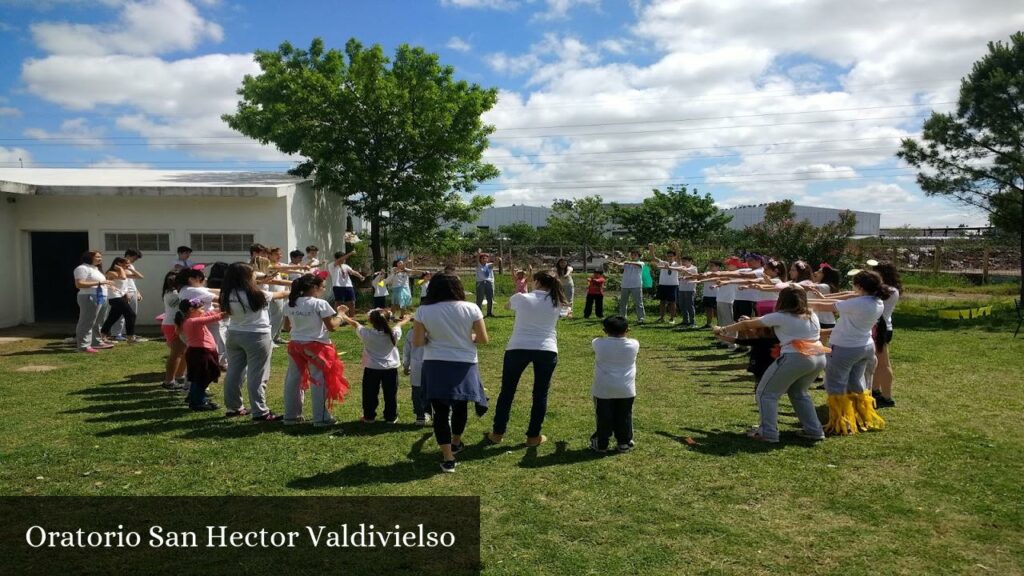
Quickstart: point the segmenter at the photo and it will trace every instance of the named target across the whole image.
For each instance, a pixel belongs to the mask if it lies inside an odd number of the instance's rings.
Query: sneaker
[[[301,416],[294,418],[287,418],[282,420],[282,424],[286,426],[297,425],[301,424],[305,422],[305,418]]]
[[[442,472],[449,473],[454,473],[456,470],[457,463],[454,459],[450,461],[443,461],[440,465]]]
[[[179,390],[178,386],[176,382],[172,381],[173,382],[163,382],[161,385],[162,388],[169,391]]]
[[[127,339],[128,343],[131,344],[148,342],[149,340],[146,338],[141,337],[137,336],[134,336]]]
[[[103,342],[102,343],[93,345],[92,348],[98,350],[110,349],[116,347],[112,344],[104,342]]]
[[[128,338],[122,335],[120,335],[113,338],[111,339],[118,342],[120,342],[128,341]]]
[[[312,423],[314,427],[330,427],[335,425],[339,422],[334,418],[332,418],[325,420]]]
[[[244,416],[249,414],[248,410],[244,408],[240,408],[242,409],[232,411],[228,411],[225,413],[225,417],[230,418],[235,417]]]
[[[367,424],[372,424],[376,422],[376,418],[371,418],[369,419],[365,417],[360,417],[360,422]]]
[[[281,421],[283,417],[279,415],[275,415],[273,412],[269,411],[264,414],[252,417],[253,422],[258,422],[265,423]]]
[[[90,346],[83,349],[79,349],[79,352],[91,354],[97,354],[98,350],[95,348]]]
[[[398,420],[397,416],[396,418],[388,420],[385,420],[386,423],[391,424],[397,424]]]
[[[627,443],[623,444],[618,444],[617,448],[618,452],[623,453],[631,451],[635,446],[635,442],[631,440]]]
[[[451,449],[453,454],[457,454],[461,452],[465,449],[465,445],[462,441],[458,444],[454,444],[454,442],[451,446]]]
[[[212,402],[207,402],[207,403],[199,406],[193,407],[189,407],[194,411],[213,411],[219,409],[218,405]]]
[[[273,344],[280,345],[285,345],[286,343],[285,341],[279,338],[272,340]]]
[[[608,448],[600,448],[599,445],[598,440],[595,436],[590,439],[589,445],[591,450],[598,453],[606,453]]]
[[[801,429],[796,433],[798,437],[808,440],[816,442],[820,441],[824,441],[826,438],[824,434],[817,436],[812,435]]]
[[[415,424],[419,426],[425,426],[427,422],[425,418],[418,418],[415,420]]]
[[[888,399],[880,395],[875,398],[876,406],[878,408],[888,408],[895,407],[896,404],[894,400],[890,398]]]

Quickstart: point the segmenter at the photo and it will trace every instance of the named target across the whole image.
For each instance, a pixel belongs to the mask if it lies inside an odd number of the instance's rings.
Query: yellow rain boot
[[[884,429],[886,424],[884,420],[876,411],[876,402],[870,392],[866,391],[861,393],[849,393],[856,412],[856,420],[857,426],[861,431],[878,430]]]
[[[827,401],[829,410],[829,418],[824,427],[825,433],[833,435],[852,435],[858,432],[856,416],[853,402],[849,394],[838,394],[834,395],[830,394]]]

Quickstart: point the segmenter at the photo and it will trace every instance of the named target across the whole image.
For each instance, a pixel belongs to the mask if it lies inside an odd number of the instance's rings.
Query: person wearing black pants
[[[468,420],[468,401],[431,399],[430,404],[434,414],[433,429],[437,443],[441,445],[453,445],[453,437],[461,437],[466,427]],[[458,450],[461,450],[461,441],[458,445]]]
[[[504,357],[501,393],[498,398],[492,430],[488,437],[492,443],[500,443],[506,431],[513,401],[520,379],[527,366],[532,363],[534,370],[531,414],[526,433],[526,446],[537,446],[547,439],[540,432],[546,413],[548,392],[558,358],[556,326],[559,318],[560,307],[568,304],[560,282],[550,273],[542,271],[534,274],[534,289],[531,293],[514,294],[505,307],[515,312],[515,323]]]
[[[607,450],[610,438],[614,435],[617,446],[628,447],[633,441],[632,409],[635,398],[595,398],[596,431],[592,437],[596,444],[598,450]]]
[[[627,337],[629,329],[628,322],[623,316],[613,316],[603,320],[603,327],[607,336],[592,341],[595,357],[594,381],[591,389],[595,410],[596,430],[590,439],[590,449],[602,453],[608,451],[610,438],[614,434],[618,452],[628,452],[634,447],[632,421],[632,408],[636,394],[635,380],[636,374],[636,360],[639,350],[639,341]]]
[[[362,384],[362,398],[363,418],[367,421],[375,421],[379,404],[379,395],[383,387],[383,400],[384,406],[383,417],[386,422],[394,422],[398,416],[398,403],[397,399],[398,385],[398,368],[382,370],[369,368],[364,368]]]
[[[110,338],[113,325],[123,317],[125,322],[125,332],[130,342],[136,341],[135,333],[136,313],[131,307],[127,297],[127,284],[128,280],[127,269],[130,264],[125,258],[115,258],[105,276],[110,280],[109,297],[108,301],[110,310],[106,320],[103,324],[100,331],[104,338]]]
[[[603,309],[604,287],[605,279],[602,271],[598,270],[593,273],[588,279],[588,286],[584,314],[584,318],[590,318],[592,312],[596,307],[596,318],[603,318]]]

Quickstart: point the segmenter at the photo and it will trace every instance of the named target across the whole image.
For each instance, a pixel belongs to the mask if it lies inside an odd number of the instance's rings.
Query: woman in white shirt
[[[136,313],[129,304],[127,296],[128,290],[128,268],[130,264],[126,258],[119,257],[114,259],[106,274],[107,279],[111,281],[108,290],[108,301],[110,308],[110,312],[101,328],[101,333],[104,338],[112,339],[111,329],[118,320],[124,317],[125,329],[129,343],[134,343],[138,341],[135,334]]]
[[[779,441],[778,418],[778,401],[783,393],[787,393],[802,427],[801,437],[817,441],[825,439],[824,432],[808,390],[813,384],[816,377],[825,367],[825,349],[820,342],[820,327],[817,316],[809,309],[804,289],[790,285],[781,291],[775,305],[775,311],[758,318],[744,321],[716,329],[716,333],[724,331],[747,330],[757,328],[772,328],[781,345],[781,354],[763,375],[757,386],[756,393],[760,416],[760,426],[748,431],[748,436],[757,440],[774,443]]]
[[[871,331],[883,312],[884,301],[890,297],[890,291],[876,272],[862,271],[853,276],[853,293],[846,295],[836,295],[831,299],[810,301],[811,309],[838,312],[839,319],[830,336],[831,353],[827,357],[825,376],[825,387],[828,394],[829,420],[825,427],[826,432],[842,435],[855,434],[859,431],[884,428],[886,422],[875,412],[875,402],[866,386],[865,371],[875,355],[875,347]]]
[[[889,263],[881,263],[875,267],[875,271],[879,274],[890,292],[890,297],[884,301],[882,317],[876,328],[876,364],[873,375],[872,384],[872,394],[879,408],[895,407],[895,403],[892,397],[893,373],[889,352],[889,346],[893,337],[893,326],[892,315],[901,297],[902,283],[898,272],[895,266]]]
[[[77,301],[80,313],[76,328],[76,346],[79,352],[95,353],[100,349],[108,349],[114,346],[101,340],[101,328],[106,308],[107,288],[111,283],[100,269],[102,265],[102,254],[98,251],[92,250],[85,252],[82,256],[80,265],[73,270],[75,285],[78,290]]]
[[[288,298],[289,291],[270,293],[258,289],[254,268],[248,264],[237,262],[227,267],[219,297],[220,309],[230,317],[226,340],[228,367],[224,382],[224,398],[228,417],[250,414],[243,406],[242,387],[243,371],[246,378],[253,421],[268,422],[279,421],[281,417],[272,413],[265,403],[267,381],[269,377],[271,355],[273,347],[269,314],[269,302],[274,299]]]
[[[546,413],[549,387],[558,359],[556,327],[560,314],[560,308],[565,305],[567,299],[562,290],[563,284],[548,272],[542,271],[533,274],[534,290],[529,293],[512,295],[505,307],[515,312],[515,321],[511,337],[505,351],[502,374],[502,386],[497,402],[492,432],[487,435],[492,443],[500,443],[506,431],[513,401],[521,376],[529,364],[533,363],[534,379],[530,420],[526,432],[526,446],[537,446],[547,439],[540,433]]]
[[[337,422],[331,413],[332,404],[342,402],[350,387],[344,375],[344,367],[329,336],[344,322],[344,306],[333,307],[322,297],[325,290],[325,279],[315,274],[305,274],[293,280],[288,300],[283,312],[291,324],[291,337],[288,343],[289,362],[284,385],[284,425],[290,425],[304,423],[303,412],[304,391],[311,388],[313,421],[315,427],[333,426]]]
[[[488,402],[479,373],[476,346],[488,343],[489,338],[480,307],[465,301],[465,292],[459,277],[449,274],[441,274],[432,278],[426,298],[416,312],[412,344],[424,347],[422,382],[434,413],[433,426],[435,437],[443,456],[441,467],[444,472],[454,472],[456,465],[454,455],[463,449],[462,437],[468,418],[468,402],[475,402],[478,417],[486,412]]]

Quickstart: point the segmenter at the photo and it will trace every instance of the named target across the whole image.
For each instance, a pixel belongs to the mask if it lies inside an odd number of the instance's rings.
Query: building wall
[[[294,195],[288,198],[288,210],[285,215],[289,241],[286,252],[296,249],[304,250],[307,245],[317,245],[321,250],[321,259],[327,258],[336,250],[344,250],[344,236],[346,224],[346,211],[340,196],[323,190],[315,190],[310,182],[306,182],[299,186]]]
[[[5,297],[0,299],[0,327],[12,326],[20,323],[22,304],[19,300],[21,295],[18,288],[22,283],[23,270],[22,266],[16,266],[13,270],[7,269],[0,277],[0,291]],[[9,262],[12,255],[16,258],[23,250],[16,224],[16,212],[18,199],[15,195],[0,193],[0,253],[6,255]]]
[[[765,204],[756,206],[747,206],[728,209],[722,212],[733,217],[728,226],[733,229],[741,229],[759,223],[763,220],[765,212]],[[839,213],[843,210],[836,209],[795,205],[792,209],[797,220],[807,220],[816,226],[821,226],[838,220]],[[880,228],[880,213],[854,211],[857,221],[854,234],[858,236],[871,236],[878,235]]]
[[[27,231],[88,231],[91,246],[105,251],[104,233],[116,231],[131,232],[166,232],[170,234],[170,252],[146,253],[136,266],[146,278],[138,283],[144,297],[140,307],[139,323],[156,324],[154,317],[163,311],[160,293],[163,277],[176,257],[173,251],[177,245],[190,243],[189,234],[195,232],[220,233],[252,233],[257,241],[267,245],[290,246],[287,216],[287,198],[233,197],[188,197],[34,196],[18,196],[14,205],[3,203],[0,207],[0,248],[11,247],[16,259],[14,281],[0,274],[0,290],[14,283],[21,296],[13,314],[5,304],[0,310],[0,327],[33,321],[29,247],[20,245]],[[249,259],[247,252],[225,253],[197,253],[192,256],[197,262],[236,261]],[[71,282],[71,270],[48,270],[56,280]],[[104,256],[105,264],[120,254],[106,252]]]
[[[476,222],[462,226],[464,232],[472,231],[480,227],[486,227],[495,232],[502,226],[520,222],[524,222],[536,228],[547,226],[547,218],[552,212],[550,208],[533,206],[518,205],[516,206],[490,207],[483,210]]]

